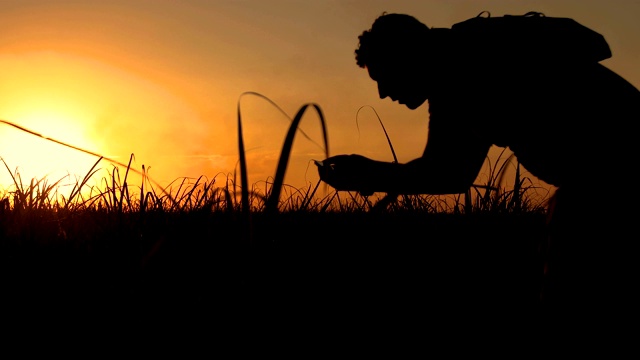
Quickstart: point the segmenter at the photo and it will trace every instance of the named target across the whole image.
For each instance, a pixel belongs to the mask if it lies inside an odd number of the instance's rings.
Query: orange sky
[[[376,84],[356,65],[353,55],[358,36],[382,11],[409,13],[430,26],[446,27],[487,10],[494,15],[522,14],[535,9],[549,16],[571,17],[605,35],[615,55],[604,63],[634,84],[640,87],[640,21],[640,2],[623,0],[597,1],[488,1],[478,0],[436,1],[318,0],[296,1],[228,0],[212,1],[112,0],[108,1],[0,0],[0,117],[45,135],[127,163],[131,153],[135,154],[134,168],[151,167],[151,177],[163,185],[182,177],[213,176],[232,173],[238,158],[236,136],[236,107],[241,94],[250,90],[267,96],[291,116],[306,102],[321,105],[327,120],[331,154],[358,153],[381,160],[393,160],[384,135],[371,109],[363,109],[358,117],[360,133],[356,124],[356,113],[361,106],[373,106],[383,120],[400,161],[407,161],[423,153],[428,123],[427,105],[413,111],[387,100],[378,100]],[[56,180],[68,173],[84,175],[97,159],[0,125],[0,156],[12,170],[18,168],[27,183],[31,177]],[[273,176],[289,120],[262,98],[245,96],[241,102],[251,184]],[[318,178],[311,160],[323,158],[323,150],[300,136],[296,142],[285,182],[297,188],[316,183]],[[318,143],[322,143],[317,117],[310,111],[301,126]],[[0,188],[10,182],[9,172],[0,163]]]

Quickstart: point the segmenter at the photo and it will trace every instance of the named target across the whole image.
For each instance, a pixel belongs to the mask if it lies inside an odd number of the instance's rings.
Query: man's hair
[[[429,28],[415,18],[409,15],[392,13],[388,14],[385,12],[375,20],[370,30],[366,30],[358,37],[359,41],[358,47],[355,51],[355,56],[357,65],[363,68],[368,64],[379,61],[392,60],[397,57],[398,52],[409,54],[418,53],[422,42]]]

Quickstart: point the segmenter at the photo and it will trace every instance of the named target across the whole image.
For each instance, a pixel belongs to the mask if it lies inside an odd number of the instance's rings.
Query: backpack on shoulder
[[[570,18],[554,17],[548,17],[539,12],[529,12],[523,15],[506,15],[498,17],[491,17],[490,13],[485,11],[473,18],[452,25],[451,30],[460,42],[461,46],[478,55],[494,60],[536,62],[555,62],[574,63],[597,62],[610,58],[612,54],[609,45],[602,35]]]

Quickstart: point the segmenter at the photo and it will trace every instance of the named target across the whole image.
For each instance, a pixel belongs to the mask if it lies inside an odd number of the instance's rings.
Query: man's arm
[[[383,192],[399,194],[430,194],[434,195],[464,193],[472,186],[485,161],[493,140],[489,136],[493,130],[494,122],[486,118],[483,111],[477,111],[486,106],[482,94],[486,89],[464,81],[460,84],[450,79],[442,84],[437,94],[429,100],[429,126],[427,142],[422,156],[404,164],[376,161],[357,155],[342,155],[330,158],[325,161],[329,166],[320,172],[321,179],[339,190],[354,190],[364,193]]]
[[[473,184],[485,160],[491,144],[478,138],[468,129],[452,130],[430,127],[429,135],[423,156],[404,164],[377,161],[358,155],[341,155],[326,159],[323,163],[325,168],[319,170],[322,179],[339,190],[352,190],[364,193],[383,192],[399,194],[447,194],[464,192]]]
[[[407,187],[412,189],[411,193],[435,194],[445,194],[462,193],[468,190],[473,183],[486,159],[491,143],[482,141],[467,129],[460,129],[454,132],[446,131],[431,126],[427,143],[422,157],[408,162],[401,170],[402,176],[407,182]]]

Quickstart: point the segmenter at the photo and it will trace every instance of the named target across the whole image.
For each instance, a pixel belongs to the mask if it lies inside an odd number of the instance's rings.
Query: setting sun
[[[64,53],[43,51],[37,52],[16,53],[0,56],[0,66],[6,71],[0,72],[0,90],[4,94],[0,101],[0,119],[38,134],[42,137],[6,124],[0,124],[0,156],[7,164],[0,173],[0,187],[5,190],[15,184],[12,175],[19,174],[23,184],[28,185],[32,179],[39,180],[45,179],[50,183],[63,179],[60,183],[74,185],[88,173],[99,157],[74,149],[79,148],[106,158],[97,168],[111,171],[115,165],[109,158],[126,165],[132,153],[136,161],[132,163],[133,173],[140,171],[143,164],[153,168],[151,177],[165,185],[179,177],[190,175],[189,168],[205,172],[208,165],[196,160],[195,156],[207,157],[205,142],[209,139],[199,114],[187,101],[157,82],[139,74],[92,59]],[[103,177],[97,174],[93,180],[100,181]]]
[[[28,185],[31,179],[39,180],[46,178],[49,183],[61,180],[61,184],[75,184],[77,179],[85,176],[98,158],[47,139],[51,139],[77,147],[96,152],[96,140],[92,138],[82,124],[86,115],[82,106],[75,101],[63,98],[54,91],[48,92],[34,90],[34,92],[13,101],[9,110],[3,112],[3,120],[37,133],[41,137],[3,123],[0,132],[3,140],[0,144],[0,155],[8,168],[1,172],[0,185],[5,189],[13,185],[12,175],[18,175],[23,184]]]

